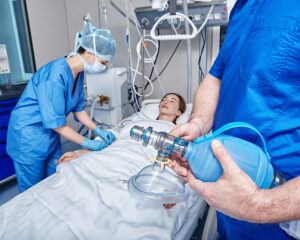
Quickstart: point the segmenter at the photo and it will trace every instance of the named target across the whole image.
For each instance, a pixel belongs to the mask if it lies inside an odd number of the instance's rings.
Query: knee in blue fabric
[[[39,182],[44,179],[45,175],[44,172],[44,162],[38,162],[35,164],[25,164],[14,161],[14,164],[16,172],[18,185],[20,192],[22,192],[26,190]]]
[[[59,159],[61,157],[59,156],[52,158],[48,160],[46,160],[45,165],[45,177],[47,177],[55,173],[56,172],[56,168],[57,164],[55,164],[55,161]]]
[[[17,161],[14,161],[15,171],[16,171],[18,186],[21,193],[44,179],[49,176],[55,173],[56,171],[56,165],[54,161],[59,158],[60,155],[58,155],[54,157],[45,161],[36,161],[35,163],[27,164],[21,163]]]

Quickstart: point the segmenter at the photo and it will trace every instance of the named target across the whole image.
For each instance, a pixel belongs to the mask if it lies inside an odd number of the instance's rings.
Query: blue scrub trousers
[[[60,157],[56,157],[47,160],[43,162],[38,162],[30,164],[25,164],[14,161],[14,164],[16,172],[18,183],[18,185],[20,192],[24,192],[27,189],[31,187],[44,179],[49,176],[56,172],[56,164],[53,162],[59,158]]]
[[[14,121],[15,115],[12,114],[8,129],[9,129],[9,134],[7,138],[8,143],[7,148],[10,155],[13,160],[16,172],[19,189],[22,192],[54,173],[56,170],[56,165],[54,161],[60,158],[61,154],[60,135],[51,129],[45,129],[41,123],[32,124],[19,129],[14,129]]]
[[[29,164],[17,163],[19,162],[14,161],[14,164],[16,172],[19,190],[22,192],[34,185],[56,172],[56,164],[53,162],[59,158],[59,156],[52,158],[42,162],[39,161],[35,163]]]

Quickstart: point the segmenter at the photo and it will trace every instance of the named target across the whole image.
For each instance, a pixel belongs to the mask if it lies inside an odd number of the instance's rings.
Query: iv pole
[[[192,101],[192,63],[191,44],[191,39],[187,39],[187,103],[191,103]],[[188,13],[187,0],[182,0],[183,8],[183,12],[188,18]],[[190,30],[189,25],[187,21],[185,21],[185,30],[186,34],[190,35]]]

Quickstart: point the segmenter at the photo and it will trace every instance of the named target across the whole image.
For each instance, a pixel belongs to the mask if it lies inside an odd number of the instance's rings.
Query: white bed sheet
[[[101,151],[88,153],[70,162],[59,165],[56,173],[8,202],[0,207],[0,239],[84,239],[189,239],[194,231],[198,218],[204,211],[206,204],[198,194],[192,190],[188,201],[178,204],[170,210],[160,207],[145,206],[130,195],[127,188],[127,182],[130,177],[137,174],[142,168],[149,164],[146,160],[154,156],[155,150],[151,147],[144,148],[141,144],[130,138],[129,133],[132,126],[137,125],[146,127],[151,126],[157,131],[168,131],[175,126],[171,123],[163,121],[143,120],[132,122],[128,121],[126,125],[120,130],[116,141],[109,147]]]

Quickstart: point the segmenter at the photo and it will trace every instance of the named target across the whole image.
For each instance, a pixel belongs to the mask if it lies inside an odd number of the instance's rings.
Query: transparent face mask
[[[138,174],[130,178],[128,185],[129,192],[136,198],[141,202],[147,205],[157,206],[161,206],[164,204],[178,203],[183,202],[187,200],[189,196],[189,192],[186,188],[183,182],[171,169],[165,168],[161,169],[161,166],[155,162],[151,165],[147,166],[141,170]]]

